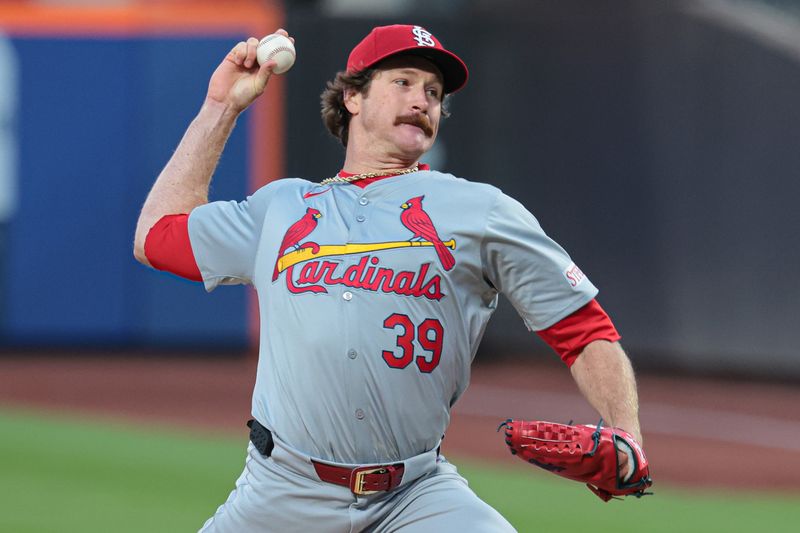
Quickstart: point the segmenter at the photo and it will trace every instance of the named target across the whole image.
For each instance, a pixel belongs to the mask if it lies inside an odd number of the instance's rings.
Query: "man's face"
[[[431,148],[435,140],[440,122],[443,93],[442,75],[432,63],[420,57],[410,56],[400,56],[383,61],[371,82],[367,94],[351,94],[346,97],[345,102],[352,115],[350,127],[352,135],[354,126],[360,128],[368,141],[370,152],[415,160]]]

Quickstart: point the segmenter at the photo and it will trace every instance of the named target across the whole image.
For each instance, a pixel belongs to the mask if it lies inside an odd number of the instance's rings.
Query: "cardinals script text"
[[[418,272],[408,271],[399,271],[386,267],[381,267],[379,258],[375,256],[364,256],[357,264],[349,266],[341,272],[341,263],[333,261],[322,261],[316,260],[303,263],[295,279],[294,266],[287,268],[285,274],[287,287],[290,292],[295,294],[308,292],[317,293],[327,293],[325,286],[342,285],[349,287],[413,297],[423,297],[433,300],[441,300],[444,295],[441,290],[441,277],[437,275],[428,276],[431,264],[425,263],[421,265]]]

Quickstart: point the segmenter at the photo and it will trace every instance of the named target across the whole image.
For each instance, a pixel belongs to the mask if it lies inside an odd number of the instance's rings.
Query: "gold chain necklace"
[[[419,164],[413,167],[397,170],[377,172],[365,173],[343,177],[338,175],[324,179],[320,183],[321,185],[325,185],[333,183],[350,183],[365,179],[377,177],[385,177],[394,176],[412,173],[419,170]]]

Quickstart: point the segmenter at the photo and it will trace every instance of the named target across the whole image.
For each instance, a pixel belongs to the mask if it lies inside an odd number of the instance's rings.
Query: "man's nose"
[[[428,100],[426,92],[423,86],[418,90],[414,90],[412,94],[412,99],[411,104],[413,109],[419,111],[423,113],[427,113],[428,107]]]

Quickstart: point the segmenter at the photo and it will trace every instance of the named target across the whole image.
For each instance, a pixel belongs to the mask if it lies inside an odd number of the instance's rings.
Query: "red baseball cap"
[[[444,93],[448,94],[456,92],[466,84],[468,77],[468,70],[465,64],[458,56],[444,48],[438,39],[422,27],[413,25],[391,25],[376,27],[352,50],[349,56],[346,69],[348,73],[355,73],[374,66],[383,59],[399,54],[410,54],[422,56],[435,64],[442,73],[444,80]]]

